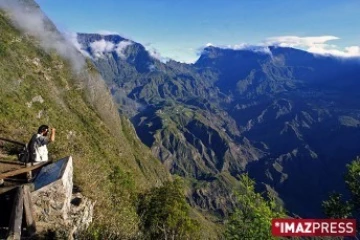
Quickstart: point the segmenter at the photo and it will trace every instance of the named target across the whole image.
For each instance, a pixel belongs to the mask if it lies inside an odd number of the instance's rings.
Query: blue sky
[[[42,9],[53,21],[61,31],[72,32],[116,32],[125,37],[144,45],[150,50],[156,49],[162,56],[185,62],[192,62],[196,60],[200,49],[208,43],[218,46],[227,47],[241,47],[243,43],[252,44],[260,44],[269,43],[297,47],[318,53],[328,53],[347,56],[360,55],[360,0],[328,0],[324,1],[308,0],[165,0],[101,0],[96,1],[88,0],[36,0]]]

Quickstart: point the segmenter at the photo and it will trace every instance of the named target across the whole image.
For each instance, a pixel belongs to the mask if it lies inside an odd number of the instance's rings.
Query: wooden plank
[[[24,192],[24,204],[25,220],[27,231],[27,232],[30,237],[34,235],[36,232],[36,224],[34,218],[34,213],[33,204],[31,198],[30,191],[30,187],[25,185],[23,186]]]
[[[24,167],[24,163],[23,165],[7,163],[3,162],[0,162],[0,174],[6,173],[7,172],[14,171],[16,170]]]
[[[20,240],[21,236],[21,229],[23,213],[23,208],[24,194],[23,187],[21,186],[17,188],[17,189],[14,200],[14,203],[10,219],[9,230],[8,236],[7,240]]]
[[[3,179],[14,176],[28,172],[42,167],[45,165],[49,164],[51,162],[44,162],[46,163],[42,163],[29,167],[22,168],[12,171],[11,171],[4,173],[0,174],[0,179]]]
[[[0,160],[0,165],[1,163],[4,164],[13,165],[22,166],[25,164],[23,163],[18,161],[10,160]]]
[[[11,190],[14,190],[12,189],[19,187],[17,186],[11,186],[7,187],[0,187],[0,195]]]
[[[0,140],[7,142],[9,142],[17,145],[24,146],[27,144],[25,143],[24,143],[17,141],[13,140],[0,137]]]

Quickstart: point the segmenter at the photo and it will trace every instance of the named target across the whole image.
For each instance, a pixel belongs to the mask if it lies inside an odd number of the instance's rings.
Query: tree
[[[345,182],[350,192],[351,197],[347,200],[342,200],[342,195],[338,193],[334,193],[330,195],[329,199],[322,203],[323,210],[327,217],[334,218],[346,218],[353,217],[359,219],[360,217],[360,158],[358,157],[347,165],[347,172],[345,175]],[[358,230],[359,232],[359,225]]]
[[[327,217],[334,218],[348,218],[352,213],[352,206],[349,201],[346,201],[342,199],[342,194],[336,193],[332,193],[329,198],[329,199],[323,202],[322,205],[324,213]]]
[[[323,210],[326,216],[334,218],[346,218],[352,216],[359,216],[360,212],[360,158],[358,157],[347,165],[347,171],[345,175],[345,182],[350,192],[351,198],[348,200],[343,200],[341,194],[337,193],[332,193],[327,200],[322,203]]]
[[[142,219],[140,228],[144,234],[146,239],[165,239],[163,240],[172,239],[197,239],[199,224],[198,222],[189,216],[190,208],[185,198],[182,181],[177,177],[173,182],[167,182],[161,187],[153,189],[152,191],[142,196],[141,196],[138,209],[138,213]]]
[[[274,218],[284,217],[285,215],[281,209],[277,210],[276,202],[274,196],[268,193],[269,200],[265,200],[260,194],[255,192],[255,182],[246,174],[240,175],[240,182],[242,190],[244,191],[236,193],[237,202],[239,206],[230,217],[226,226],[225,235],[224,233],[225,238],[230,240],[251,239],[275,239],[271,233],[271,220]]]
[[[353,205],[355,211],[359,211],[360,209],[360,159],[358,156],[357,158],[347,165],[347,173],[345,176],[345,182],[347,186],[350,191],[352,196],[351,201]]]

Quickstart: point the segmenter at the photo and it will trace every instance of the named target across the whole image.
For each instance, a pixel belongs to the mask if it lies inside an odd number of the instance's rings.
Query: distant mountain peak
[[[315,56],[321,58],[325,58],[338,59],[348,61],[348,60],[353,61],[360,61],[360,57],[355,55],[351,56],[338,54],[335,50],[332,54],[332,52],[323,52],[307,50],[300,48],[288,46],[283,46],[280,44],[264,44],[254,45],[248,44],[226,45],[215,45],[211,43],[207,43],[202,52],[201,56],[204,56],[210,54],[210,56],[214,56],[215,53],[227,53],[232,52],[243,53],[247,53],[251,52],[259,54],[267,54],[271,56],[278,54],[284,54],[288,56],[293,55],[304,57],[305,56]]]
[[[153,62],[159,61],[163,63],[168,63],[171,59],[162,56],[157,50],[153,49],[148,49],[141,44],[132,40],[123,37],[118,34],[114,33],[77,33],[76,38],[71,40],[74,44],[82,54],[88,57],[96,59],[97,58],[104,58],[110,54],[111,55],[115,54],[123,60],[127,60],[130,56],[130,61],[132,61],[139,56],[142,60],[142,61],[146,61],[148,66],[151,71],[155,68],[151,67],[152,64],[153,66]]]
[[[103,34],[97,33],[93,34],[83,33],[77,33],[76,39],[79,50],[84,53],[89,55],[94,58],[102,58],[108,54],[116,53],[119,58],[123,59],[127,58],[126,52],[127,47],[136,43],[131,40],[124,38],[119,35],[115,34]]]
[[[250,61],[275,60],[282,59],[292,66],[297,65],[303,65],[314,61],[314,59],[321,59],[324,61],[339,62],[355,63],[359,63],[360,59],[356,57],[347,57],[345,58],[333,55],[323,54],[319,54],[307,51],[302,49],[291,47],[285,47],[277,45],[261,46],[263,45],[250,45],[226,46],[215,46],[209,43],[203,50],[200,56],[195,65],[209,65],[209,62],[213,61],[213,60],[218,62],[224,60],[229,64],[235,61],[252,62]]]
[[[210,53],[221,52],[248,52],[258,54],[265,54],[270,55],[272,54],[271,49],[269,46],[246,45],[240,45],[232,47],[230,46],[223,46],[225,47],[220,46],[208,45],[203,49],[202,56],[203,54],[205,55]]]

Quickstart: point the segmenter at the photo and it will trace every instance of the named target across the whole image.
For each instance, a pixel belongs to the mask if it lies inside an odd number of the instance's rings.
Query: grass
[[[41,124],[46,124],[57,129],[56,141],[49,146],[50,157],[55,160],[70,155],[74,158],[74,184],[80,186],[85,195],[96,201],[95,210],[94,227],[103,226],[111,232],[121,232],[124,237],[136,235],[139,218],[136,213],[134,197],[140,192],[160,184],[171,178],[160,162],[152,156],[150,150],[141,144],[128,120],[119,117],[116,107],[113,107],[111,98],[96,72],[89,70],[79,75],[74,74],[69,63],[62,59],[53,52],[44,52],[33,38],[24,36],[11,25],[4,13],[0,11],[0,86],[0,137],[8,138],[22,142],[28,142],[31,136]],[[89,84],[93,84],[97,89],[95,93],[89,93]],[[45,101],[41,102],[33,101],[38,95]]]
[[[158,159],[154,158],[150,151],[138,138],[130,121],[123,116],[119,116],[117,108],[113,103],[111,97],[102,80],[91,63],[87,61],[82,74],[74,74],[69,62],[62,59],[53,51],[47,52],[42,49],[34,38],[23,35],[11,25],[4,12],[0,12],[0,136],[26,143],[41,124],[46,124],[57,129],[56,141],[49,146],[50,158],[55,160],[71,155],[74,161],[74,184],[82,190],[83,194],[96,202],[95,209],[94,222],[87,232],[82,233],[86,239],[135,239],[139,231],[138,227],[141,220],[136,211],[137,199],[138,195],[171,179],[170,175],[165,169]],[[197,210],[193,209],[192,216],[200,221],[203,230],[204,240],[214,235],[214,229],[219,232],[215,225],[201,215]],[[177,128],[174,122],[179,122],[183,124],[195,113],[191,110],[185,109],[185,117],[169,116],[169,131]],[[35,101],[41,97],[42,101]]]

